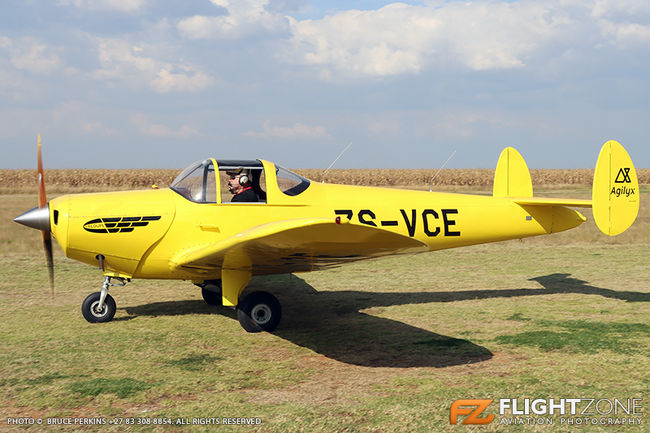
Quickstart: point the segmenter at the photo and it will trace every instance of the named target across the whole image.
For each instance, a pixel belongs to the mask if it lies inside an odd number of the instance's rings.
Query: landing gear
[[[238,321],[247,332],[256,333],[264,331],[273,332],[281,320],[282,312],[281,306],[277,298],[268,292],[258,291],[253,292],[242,298],[239,297],[252,276],[234,272],[228,273],[223,272],[222,279],[208,280],[195,284],[201,288],[203,298],[207,304],[212,305],[236,308]]]
[[[115,315],[116,309],[116,304],[113,298],[108,293],[108,288],[111,286],[125,286],[127,281],[123,278],[106,276],[100,292],[96,292],[88,295],[82,304],[82,313],[85,319],[91,323],[102,323],[111,321]],[[111,283],[112,278],[118,279],[119,283]]]
[[[201,284],[197,284],[202,290],[202,295],[205,302],[210,305],[218,306],[222,306],[222,289],[221,280],[207,280]]]
[[[272,332],[280,322],[282,313],[281,306],[278,300],[272,294],[261,291],[257,291],[249,294],[240,301],[237,307],[237,316],[241,325],[247,332],[254,333],[265,331]]]

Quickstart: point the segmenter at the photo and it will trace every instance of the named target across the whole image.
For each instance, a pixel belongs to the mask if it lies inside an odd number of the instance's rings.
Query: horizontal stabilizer
[[[541,198],[543,197],[536,198],[531,197],[529,198],[513,198],[514,202],[520,205],[539,206],[554,206],[577,207],[592,207],[592,200],[571,199],[555,198]]]

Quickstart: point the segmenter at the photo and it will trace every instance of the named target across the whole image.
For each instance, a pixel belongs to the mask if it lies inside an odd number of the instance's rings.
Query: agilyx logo
[[[450,410],[450,424],[457,424],[459,415],[463,416],[462,424],[469,424],[482,425],[491,423],[495,417],[494,413],[482,417],[480,416],[487,407],[492,403],[493,399],[461,399],[452,403]]]

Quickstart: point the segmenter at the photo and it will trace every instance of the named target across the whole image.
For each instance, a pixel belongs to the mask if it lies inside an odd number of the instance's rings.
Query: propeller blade
[[[41,141],[40,134],[38,134],[37,143],[37,160],[38,182],[38,203],[40,208],[46,207],[47,200],[45,188],[44,173],[42,161],[41,145]]]
[[[42,161],[41,142],[40,134],[38,134],[37,143],[37,161],[38,183],[38,203],[40,209],[47,207],[47,200],[45,186],[44,173]],[[53,255],[51,235],[50,230],[41,230],[48,271],[51,294],[52,298],[54,295],[54,278]]]
[[[53,298],[54,294],[54,270],[53,259],[52,242],[50,234],[45,235],[46,232],[42,232],[43,234],[43,244],[45,252],[48,271],[49,280],[51,295]]]

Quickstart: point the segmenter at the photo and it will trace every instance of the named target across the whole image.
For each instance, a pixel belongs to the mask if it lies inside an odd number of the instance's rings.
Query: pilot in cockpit
[[[259,197],[252,187],[252,181],[250,171],[243,168],[238,168],[226,172],[229,177],[228,184],[229,190],[233,195],[231,202],[259,202]]]

